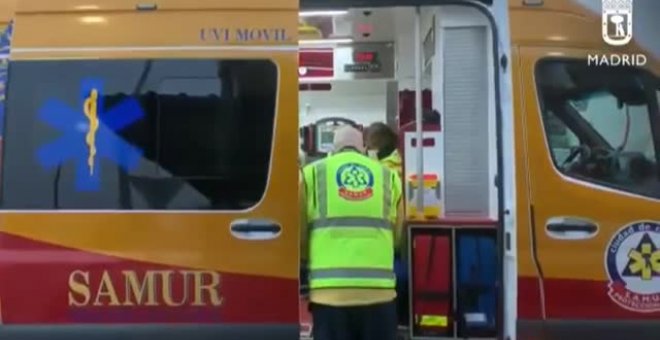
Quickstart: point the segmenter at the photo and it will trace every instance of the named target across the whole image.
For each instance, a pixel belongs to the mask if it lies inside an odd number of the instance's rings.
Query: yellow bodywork
[[[618,229],[631,222],[646,219],[660,221],[660,203],[656,200],[595,188],[591,185],[579,184],[560,175],[550,158],[541,116],[534,72],[537,61],[544,58],[578,58],[586,61],[589,54],[631,53],[643,53],[649,56],[646,69],[660,76],[660,63],[634,41],[625,46],[610,47],[602,39],[600,13],[591,12],[570,0],[558,0],[544,1],[544,6],[524,6],[522,0],[509,0],[512,48],[511,62],[513,83],[514,126],[516,177],[518,275],[528,277],[538,276],[532,249],[534,233],[538,260],[542,266],[544,278],[551,279],[594,280],[602,281],[607,280],[602,263],[608,242]],[[561,242],[550,237],[544,230],[547,220],[557,216],[579,216],[600,222],[599,232],[591,239],[579,242]],[[534,207],[534,217],[530,212],[530,206]]]
[[[215,211],[180,212],[174,211],[124,211],[120,213],[109,211],[68,212],[54,211],[16,211],[0,215],[0,232],[80,250],[158,264],[214,270],[222,272],[297,279],[299,274],[297,217],[290,208],[283,208],[283,202],[296,202],[296,169],[298,121],[298,81],[297,76],[298,0],[275,1],[267,0],[159,0],[157,11],[136,11],[136,1],[118,0],[22,0],[18,5],[16,15],[17,24],[11,50],[11,60],[74,59],[92,59],[96,60],[189,58],[212,59],[271,59],[277,66],[279,74],[273,147],[270,168],[270,179],[262,201],[250,210],[225,212]],[[277,240],[266,242],[246,242],[233,237],[228,228],[232,221],[257,217],[271,218],[285,227]],[[219,27],[234,30],[248,28],[287,30],[288,40],[249,42],[234,40],[220,42],[200,39],[200,30]],[[93,172],[94,134],[99,124],[94,113],[95,96],[92,92],[85,107],[90,122],[87,141],[90,148],[90,167]]]

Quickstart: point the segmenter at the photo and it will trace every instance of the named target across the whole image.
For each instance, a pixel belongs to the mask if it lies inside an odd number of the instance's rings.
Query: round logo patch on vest
[[[354,163],[348,163],[341,166],[336,173],[336,179],[339,190],[339,196],[347,200],[357,201],[367,199],[373,196],[373,192],[374,178],[373,174],[369,168],[360,164]]]
[[[623,227],[613,236],[606,249],[605,264],[610,283],[608,296],[621,307],[627,310],[644,313],[651,313],[660,311],[660,224],[653,222],[636,222]]]

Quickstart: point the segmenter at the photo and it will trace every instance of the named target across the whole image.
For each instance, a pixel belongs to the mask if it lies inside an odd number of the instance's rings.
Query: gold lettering
[[[121,270],[121,277],[112,275],[108,270],[92,273],[88,271],[76,270],[70,273],[68,283],[68,304],[73,307],[96,306],[160,306],[164,305],[168,307],[193,306],[197,307],[210,306],[221,306],[224,301],[221,291],[221,274],[211,271],[183,270],[179,271],[171,270],[149,270],[142,272],[131,270]],[[125,289],[118,292],[117,287],[123,283]]]
[[[108,306],[116,306],[121,305],[118,298],[110,276],[108,271],[104,271],[101,278],[101,281],[98,288],[95,301],[93,306],[101,306],[105,304],[101,300],[102,297],[108,297],[109,301]]]
[[[79,270],[75,270],[70,274],[68,283],[69,287],[68,298],[68,302],[69,306],[73,306],[78,307],[85,306],[89,303],[91,298],[91,294],[89,286],[89,272]],[[81,300],[75,298],[77,297],[82,298]]]
[[[122,271],[125,282],[125,287],[124,306],[144,305],[149,306],[158,306],[158,302],[156,300],[156,279],[153,271],[146,271],[143,278],[142,282],[139,281],[138,274],[134,271]],[[145,299],[145,293],[146,295],[146,302]],[[135,302],[132,302],[134,298]]]
[[[181,292],[182,290],[183,295],[180,302],[175,302],[172,293],[173,279],[172,274],[174,274],[174,271],[155,271],[159,273],[162,279],[162,297],[164,302],[167,306],[176,307],[184,305],[188,299],[188,283],[187,276],[185,272],[180,272],[183,278],[182,287]]]
[[[208,293],[209,301],[212,306],[220,306],[222,303],[222,298],[219,294],[220,278],[220,274],[216,272],[195,271],[190,274],[193,274],[195,291],[194,296],[193,306],[205,306],[206,304],[203,294],[205,290]],[[206,284],[204,282],[204,277],[209,277],[211,282]]]

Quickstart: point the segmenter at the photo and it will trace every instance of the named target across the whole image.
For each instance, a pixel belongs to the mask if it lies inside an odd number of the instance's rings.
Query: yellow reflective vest
[[[394,150],[391,154],[384,158],[380,160],[380,163],[391,170],[397,172],[397,173],[401,179],[403,179],[402,160],[398,150]]]
[[[310,239],[309,252],[309,283],[311,289],[326,288],[394,288],[396,283],[393,269],[394,249],[393,231],[397,208],[396,204],[400,198],[400,181],[395,173],[374,160],[356,152],[348,151],[336,154],[306,166],[303,170],[305,185],[308,189],[307,196],[308,224]]]

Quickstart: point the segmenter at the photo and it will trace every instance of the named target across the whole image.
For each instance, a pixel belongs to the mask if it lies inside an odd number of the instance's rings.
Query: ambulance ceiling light
[[[101,8],[97,5],[77,5],[79,6],[75,6],[74,9],[80,11],[87,11],[98,10]]]
[[[353,39],[349,38],[332,38],[330,39],[303,39],[299,40],[299,44],[302,45],[328,45],[345,44],[349,44],[353,42]]]
[[[324,11],[309,11],[299,12],[299,16],[302,17],[326,16],[338,16],[345,15],[349,12],[346,10],[328,10]]]

